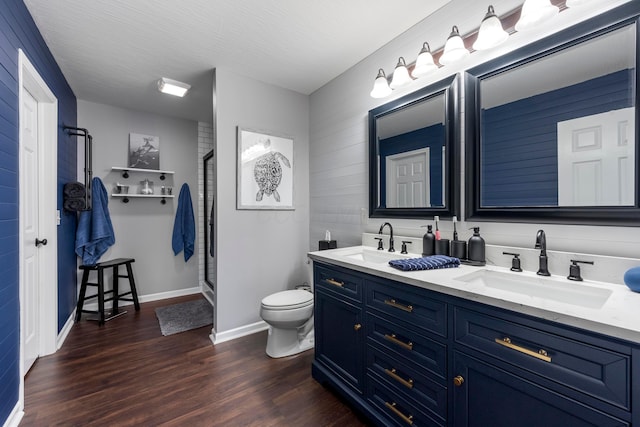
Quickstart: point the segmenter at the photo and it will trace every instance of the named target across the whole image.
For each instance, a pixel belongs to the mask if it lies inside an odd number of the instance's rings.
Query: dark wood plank
[[[162,337],[154,308],[202,297],[197,295],[142,304],[140,312],[135,312],[132,306],[126,306],[127,313],[99,327],[96,322],[83,320],[74,326],[61,350],[53,355],[40,358],[25,378],[25,416],[20,426],[143,426],[364,426],[368,423],[328,389],[311,378],[312,351],[281,359],[270,359],[265,352],[267,333],[263,332],[213,346],[209,340],[210,326],[166,337]]]

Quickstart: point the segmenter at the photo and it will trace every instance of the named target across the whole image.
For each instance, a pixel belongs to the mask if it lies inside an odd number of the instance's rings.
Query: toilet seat
[[[291,310],[306,307],[313,304],[313,294],[307,291],[301,290],[289,290],[285,291],[281,291],[263,298],[261,303],[263,308],[270,310]]]

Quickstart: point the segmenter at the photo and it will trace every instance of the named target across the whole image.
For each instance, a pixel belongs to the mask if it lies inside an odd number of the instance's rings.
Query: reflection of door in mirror
[[[388,156],[386,158],[386,171],[387,177],[386,181],[387,207],[411,208],[416,207],[430,207],[430,186],[429,171],[430,151],[429,147]]]
[[[481,207],[633,206],[637,187],[635,183],[635,72],[636,54],[635,25],[628,25],[517,66],[481,79],[481,147],[480,151]],[[628,139],[627,148],[618,145]],[[602,146],[597,150],[590,150],[598,144]],[[618,132],[626,132],[624,139]]]
[[[632,206],[634,202],[633,185],[634,176],[633,171],[635,125],[634,108],[626,108],[564,121],[558,123],[558,190],[559,206]]]

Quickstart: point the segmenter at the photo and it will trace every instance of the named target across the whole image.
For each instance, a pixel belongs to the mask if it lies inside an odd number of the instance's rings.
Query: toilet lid
[[[307,291],[301,290],[288,290],[275,293],[266,297],[262,301],[262,306],[265,307],[275,309],[291,309],[303,307],[312,304],[313,300],[313,294]]]

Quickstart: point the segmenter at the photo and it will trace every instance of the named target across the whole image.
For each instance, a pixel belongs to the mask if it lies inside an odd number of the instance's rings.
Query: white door
[[[39,221],[38,150],[38,103],[29,91],[25,90],[22,103],[21,120],[23,143],[22,147],[21,188],[23,197],[24,211],[22,216],[23,248],[23,262],[22,271],[24,306],[24,373],[28,371],[39,355],[39,320],[38,316],[39,298],[38,286],[39,282],[39,267],[38,254],[40,245],[34,244],[39,237],[38,219]]]
[[[386,184],[387,208],[430,207],[429,147],[422,149],[397,154],[386,157]]]
[[[560,206],[629,206],[634,204],[635,125],[634,108],[626,108],[557,123],[558,139],[558,200]]]

